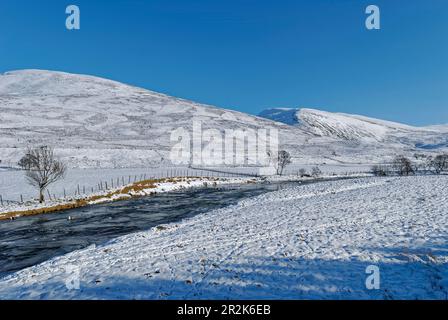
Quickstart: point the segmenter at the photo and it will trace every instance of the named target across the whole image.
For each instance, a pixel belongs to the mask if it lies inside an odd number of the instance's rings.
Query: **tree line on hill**
[[[389,176],[393,175],[406,176],[418,174],[441,174],[444,172],[448,171],[448,154],[440,154],[435,157],[431,156],[421,159],[415,154],[416,162],[407,157],[402,155],[397,155],[391,163],[384,164],[380,165],[374,165],[371,169],[372,174],[376,176]],[[420,159],[420,161],[416,160]]]

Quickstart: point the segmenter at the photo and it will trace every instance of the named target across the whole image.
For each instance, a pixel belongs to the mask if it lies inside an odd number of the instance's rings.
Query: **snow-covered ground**
[[[288,188],[245,200],[236,205],[217,210],[188,219],[119,238],[100,246],[86,248],[18,272],[0,280],[0,297],[4,299],[102,299],[173,299],[180,298],[201,299],[210,298],[283,299],[335,298],[341,299],[448,299],[448,201],[447,196],[448,176],[419,176],[403,178],[367,178],[318,183]],[[379,266],[380,290],[368,290],[365,285],[368,265]],[[69,290],[66,286],[77,273],[79,269],[80,289]]]
[[[117,184],[117,178],[120,186],[129,182],[139,181],[148,178],[162,178],[176,176],[192,176],[205,177],[209,176],[222,177],[238,177],[246,175],[258,175],[261,169],[256,167],[226,168],[210,168],[211,170],[204,168],[195,169],[183,167],[161,167],[159,168],[127,168],[105,169],[98,168],[82,169],[77,168],[68,170],[65,178],[49,186],[49,193],[61,199],[64,195],[64,188],[66,196],[73,196],[77,191],[78,187],[88,195],[92,194],[92,187],[95,193],[98,191],[98,184],[107,182],[110,188],[113,182],[115,187]],[[36,189],[27,183],[25,172],[21,170],[13,170],[4,168],[0,170],[0,194],[4,201],[17,202],[21,200],[21,195],[24,201],[28,201],[34,199],[38,196]],[[341,165],[332,165],[320,166],[321,171],[328,176],[335,174],[340,175],[349,174],[353,174],[370,171],[370,166],[362,165]],[[288,166],[285,170],[285,175],[297,175],[300,169],[305,169],[309,174],[312,169],[313,165],[302,165],[298,166]]]
[[[369,178],[328,182],[286,189],[241,202],[237,205],[146,232],[126,236],[99,247],[91,247],[22,271],[0,281],[0,298],[366,298],[447,298],[446,235],[448,202],[445,196],[448,177]],[[416,127],[359,116],[308,109],[280,109],[267,111],[260,117],[205,105],[96,77],[41,70],[21,70],[0,75],[0,182],[0,213],[36,204],[28,201],[36,197],[36,191],[26,183],[23,171],[14,170],[28,146],[50,145],[69,168],[66,179],[50,186],[48,191],[59,203],[64,194],[70,199],[100,193],[98,183],[108,183],[108,190],[144,179],[187,175],[228,177],[223,183],[248,181],[247,174],[258,174],[258,168],[230,168],[207,171],[171,167],[170,155],[173,145],[170,134],[181,127],[191,134],[194,120],[203,122],[203,129],[217,129],[222,134],[227,130],[274,129],[279,131],[279,148],[291,153],[293,164],[286,169],[287,179],[296,178],[298,171],[319,165],[324,175],[330,177],[367,173],[372,164],[386,162],[400,153],[421,161],[447,150],[447,126]],[[377,264],[381,271],[381,290],[368,291],[365,287],[365,266]],[[63,269],[69,265],[79,266],[81,273],[81,289],[70,291],[64,286],[67,275]],[[161,192],[187,186],[182,183],[156,185]],[[204,180],[198,179],[190,185],[202,185]]]
[[[240,130],[277,129],[279,134],[279,148],[290,152],[294,164],[370,164],[383,161],[401,153],[411,156],[415,153],[430,155],[448,150],[446,125],[420,128],[358,116],[326,112],[310,109],[302,109],[296,113],[292,110],[278,110],[262,116],[284,122],[282,113],[286,113],[286,117],[297,119],[297,125],[289,125],[236,111],[223,109],[177,98],[97,77],[42,70],[22,70],[0,74],[0,158],[2,166],[16,166],[28,146],[48,145],[54,147],[57,155],[71,168],[118,168],[164,166],[173,165],[170,160],[170,152],[175,144],[171,139],[171,133],[181,128],[192,134],[193,120],[201,121],[203,130],[212,129],[217,130],[222,134],[227,130]],[[209,140],[205,139],[200,144],[205,146]]]
[[[64,179],[53,184],[48,188],[51,194],[59,198],[63,198],[65,188],[66,196],[72,196],[77,192],[78,184],[81,190],[84,188],[87,194],[91,194],[92,186],[96,192],[98,188],[98,183],[107,181],[110,186],[112,179],[116,185],[117,178],[122,186],[122,178],[127,185],[130,175],[132,183],[136,177],[140,180],[142,175],[146,175],[147,178],[154,176],[161,177],[167,172],[156,169],[130,168],[128,169],[69,169]],[[28,184],[25,176],[25,172],[20,170],[4,170],[0,172],[0,193],[4,200],[9,200],[15,202],[20,200],[21,194],[25,202],[39,196],[38,195],[36,188]]]
[[[193,178],[186,181],[178,181],[174,186],[169,182],[160,183],[155,189],[151,188],[145,191],[144,195],[200,186],[210,182],[209,178],[220,180],[212,182],[219,184],[234,184],[245,183],[250,180],[277,182],[291,180],[309,180],[314,178],[310,177],[300,178],[299,170],[304,168],[309,175],[313,166],[307,165],[299,166],[288,166],[282,176],[271,176],[259,177],[260,168],[256,167],[221,168],[197,168],[175,167],[146,168],[86,169],[69,169],[65,177],[50,186],[45,193],[46,202],[39,204],[36,189],[28,183],[23,170],[2,168],[0,172],[0,220],[8,218],[10,213],[46,208],[72,203],[76,199],[87,199],[91,197],[105,196],[113,192],[118,193],[112,198],[97,199],[95,203],[107,202],[118,199],[124,199],[131,196],[127,194],[119,194],[118,191],[137,182],[149,179],[164,179],[188,177]],[[321,178],[359,177],[368,175],[369,167],[361,165],[329,165],[321,167]],[[3,213],[9,214],[2,217]]]
[[[203,170],[196,170],[189,168],[181,168],[164,167],[160,168],[127,168],[105,169],[98,168],[82,169],[68,169],[65,178],[49,186],[49,191],[52,196],[56,194],[56,198],[62,198],[64,194],[64,188],[66,196],[73,196],[77,191],[79,185],[81,193],[88,195],[92,194],[92,187],[95,193],[98,191],[98,184],[102,182],[103,186],[107,183],[108,187],[117,186],[117,181],[119,186],[127,185],[130,182],[139,181],[152,178],[163,178],[179,176],[205,176],[213,174]],[[9,200],[13,202],[19,202],[21,194],[25,201],[37,198],[37,193],[36,188],[28,184],[26,179],[25,172],[21,170],[4,170],[0,172],[0,193],[4,200]],[[227,170],[230,172],[235,172],[235,174],[224,174],[219,173],[214,175],[221,177],[239,176],[237,172],[256,172],[256,170],[250,170],[238,169],[238,171]]]

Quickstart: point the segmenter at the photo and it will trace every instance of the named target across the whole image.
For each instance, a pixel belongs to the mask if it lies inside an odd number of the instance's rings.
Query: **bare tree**
[[[387,176],[389,171],[387,167],[383,165],[374,165],[371,169],[372,174],[376,176]]]
[[[31,165],[31,160],[29,155],[28,152],[19,160],[18,165],[24,170],[29,170]]]
[[[286,151],[284,150],[280,150],[282,151],[278,151],[277,155],[273,154],[271,151],[267,152],[268,157],[271,159],[274,166],[278,175],[282,175],[285,167],[290,164],[291,164],[291,158],[290,154]]]
[[[405,175],[407,176],[415,173],[415,171],[414,167],[412,163],[409,159],[404,156],[401,156],[403,155],[395,157],[395,158],[392,165],[397,174],[401,175]]]
[[[304,177],[307,176],[307,172],[306,169],[302,168],[299,170],[299,173],[300,177]]]
[[[54,153],[52,147],[42,146],[43,147],[31,148],[28,149],[25,157],[29,163],[28,167],[25,168],[26,172],[26,177],[30,185],[37,187],[39,191],[39,201],[40,203],[44,202],[44,192],[48,186],[64,177],[66,170],[65,165],[54,157]]]
[[[312,177],[317,178],[322,175],[322,172],[318,166],[316,166],[312,168],[312,172],[311,173]]]
[[[438,174],[439,174],[443,171],[444,171],[448,170],[448,154],[439,154],[441,155],[437,155],[435,158],[431,158],[429,161],[428,168],[429,166],[430,170]]]
[[[283,150],[279,152],[278,159],[279,174],[282,175],[285,167],[290,164],[292,163],[290,154],[286,151]]]

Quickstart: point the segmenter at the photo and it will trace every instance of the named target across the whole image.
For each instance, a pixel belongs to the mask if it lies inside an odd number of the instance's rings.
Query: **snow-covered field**
[[[111,179],[115,181],[118,179],[121,186],[123,177],[127,185],[130,175],[132,183],[137,175],[138,180],[144,173],[148,178],[154,176],[161,177],[165,173],[156,169],[130,168],[128,169],[69,169],[64,179],[55,183],[49,187],[50,193],[58,198],[62,198],[65,190],[67,196],[73,196],[77,190],[79,184],[81,191],[84,187],[89,195],[92,187],[97,191],[99,181],[111,183]],[[19,201],[21,194],[25,201],[35,199],[38,195],[35,187],[28,184],[25,176],[25,172],[20,170],[4,170],[0,172],[0,193],[4,200]]]
[[[215,184],[240,184],[252,180],[256,182],[265,181],[276,182],[301,180],[305,181],[315,179],[311,177],[300,177],[299,170],[304,168],[309,174],[313,167],[304,165],[299,167],[289,166],[282,176],[259,176],[260,168],[254,167],[228,168],[205,168],[199,169],[179,167],[146,168],[86,169],[70,169],[64,178],[50,186],[45,194],[46,201],[42,204],[38,202],[36,188],[27,183],[25,171],[21,170],[4,168],[0,172],[0,220],[8,218],[11,213],[51,207],[72,203],[76,199],[82,199],[86,200],[91,197],[106,196],[112,192],[117,193],[111,198],[105,197],[87,203],[93,204],[128,198],[136,195],[123,194],[119,192],[122,188],[131,186],[133,183],[149,179],[169,179],[173,178],[177,180],[190,177],[184,181],[176,181],[174,184],[168,181],[157,183],[157,187],[143,191],[139,196],[172,191],[181,188],[199,187],[211,182]],[[369,167],[364,166],[338,165],[322,166],[321,178],[330,179],[335,179],[343,177],[357,177],[368,176]],[[7,217],[1,216],[6,213]]]
[[[416,153],[429,155],[448,150],[447,135],[447,126],[415,127],[360,116],[326,112],[312,109],[286,110],[262,114],[265,118],[193,102],[97,77],[42,70],[21,70],[0,74],[0,158],[2,166],[16,166],[28,146],[48,145],[54,147],[57,155],[71,168],[118,168],[164,166],[171,166],[170,153],[174,144],[170,137],[173,131],[183,128],[191,134],[194,120],[201,121],[204,130],[211,129],[218,130],[222,135],[226,130],[275,129],[279,134],[279,147],[289,152],[294,163],[303,165],[344,164],[370,164],[390,159],[397,154],[412,156]],[[286,121],[290,126],[276,121],[284,121],[283,113],[294,121]],[[206,139],[200,143],[206,146]]]
[[[0,281],[0,298],[58,299],[63,298],[138,298],[142,299],[207,298],[383,298],[447,298],[447,216],[448,202],[446,196],[448,177],[419,176],[406,178],[372,178],[325,182],[281,190],[244,201],[239,204],[145,232],[125,236],[99,247],[91,247],[22,271]],[[300,168],[309,171],[318,164],[326,178],[365,174],[373,164],[387,162],[400,153],[420,162],[448,150],[447,126],[416,127],[355,115],[326,112],[307,108],[267,110],[258,117],[235,111],[205,105],[96,77],[41,70],[21,70],[0,75],[0,213],[35,205],[36,191],[26,183],[23,171],[14,170],[28,146],[48,145],[55,148],[55,153],[69,168],[66,178],[50,186],[48,192],[59,203],[78,197],[84,198],[144,179],[195,175],[206,178],[185,182],[150,186],[162,192],[204,183],[208,176],[223,177],[222,183],[248,182],[248,174],[259,174],[259,168],[235,167],[208,171],[173,167],[170,157],[173,145],[171,133],[181,128],[191,134],[194,121],[201,121],[203,130],[216,129],[222,134],[229,130],[276,129],[279,134],[279,148],[291,153],[292,163],[285,172],[289,177],[269,180],[296,179]],[[379,266],[381,273],[381,289],[369,291],[365,288],[366,267],[372,264]],[[81,290],[66,289],[67,273],[65,267],[80,267]],[[193,139],[203,147],[208,141],[197,141]]]
[[[227,168],[211,168],[211,172],[204,168],[200,169],[196,169],[180,167],[162,167],[158,168],[127,168],[105,169],[98,168],[82,169],[77,168],[68,170],[65,178],[53,184],[48,188],[51,195],[57,198],[62,198],[64,194],[64,188],[66,196],[73,196],[77,191],[78,187],[88,195],[92,194],[92,189],[97,193],[99,182],[107,182],[110,187],[113,179],[114,187],[118,181],[120,186],[134,180],[138,181],[147,178],[162,178],[174,176],[194,176],[205,177],[209,176],[224,177],[237,177],[247,175],[255,175],[260,172],[260,168],[255,167]],[[21,200],[21,195],[25,202],[34,199],[38,196],[36,189],[27,183],[25,172],[21,170],[14,170],[3,168],[0,172],[0,194],[5,201],[17,202]],[[369,172],[370,167],[365,165],[344,165],[319,166],[324,174],[329,176],[335,174],[339,175]],[[313,165],[302,165],[300,166],[288,166],[285,171],[285,175],[297,175],[300,169],[304,169],[310,174]]]
[[[200,299],[211,298],[288,299],[448,299],[448,201],[447,196],[448,176],[418,176],[403,178],[368,178],[325,182],[288,188],[245,200],[236,205],[206,213],[180,222],[157,227],[151,230],[121,237],[101,246],[93,246],[18,272],[0,280],[0,297],[4,299],[175,299],[179,298]],[[379,266],[381,283],[379,290],[368,290],[364,284],[368,275],[364,272],[369,265]],[[73,270],[79,270],[80,289],[69,290],[66,286],[73,277]]]

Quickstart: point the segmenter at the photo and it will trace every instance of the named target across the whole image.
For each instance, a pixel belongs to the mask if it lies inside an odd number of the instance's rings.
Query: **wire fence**
[[[154,170],[150,170],[146,173],[130,175],[122,175],[115,177],[111,177],[99,179],[95,184],[78,184],[73,188],[60,188],[56,191],[51,188],[47,188],[44,195],[49,201],[82,198],[95,194],[103,193],[130,185],[141,181],[166,179],[175,178],[233,178],[246,177],[250,176],[254,177],[258,177],[258,169],[254,168],[249,170],[247,169],[244,170],[236,168],[227,169],[205,168],[174,168],[160,169],[158,168]],[[27,202],[36,201],[37,198],[27,199],[22,195],[18,196],[17,199],[9,199],[0,194],[0,206],[15,204],[23,204]]]
[[[146,173],[127,175],[122,175],[114,177],[100,178],[94,183],[88,183],[84,184],[80,183],[75,186],[52,189],[51,187],[46,189],[44,195],[46,200],[57,201],[71,199],[81,199],[93,195],[106,193],[141,181],[177,178],[237,178],[260,177],[260,167],[208,168],[190,167],[188,168],[170,168],[162,169],[158,168],[152,169],[148,169]],[[35,202],[37,198],[26,199],[22,194],[15,199],[9,199],[0,194],[0,206],[15,204],[24,204],[28,202]],[[304,170],[299,168],[290,168],[286,167],[282,175],[304,177]],[[365,174],[365,171],[340,172],[326,175],[332,175],[347,176],[357,174]],[[311,170],[307,170],[305,176],[311,176]]]
[[[140,181],[176,178],[237,178],[260,177],[260,167],[242,167],[208,168],[198,167],[178,168],[174,167],[165,169],[157,168],[147,169],[146,173],[133,174],[129,175],[120,175],[112,178],[110,174],[103,178],[99,178],[96,183],[80,183],[73,187],[73,185],[69,187],[47,188],[44,195],[47,200],[55,201],[62,200],[84,198],[90,195],[105,193],[109,191],[124,187]],[[0,206],[15,204],[14,205],[37,201],[35,197],[26,199],[26,195],[21,194],[13,199],[0,194]],[[311,177],[312,171],[312,166],[306,169],[297,167],[286,167],[282,175],[302,177]],[[372,173],[372,169],[362,168],[362,170],[339,171],[331,173],[325,173],[326,176],[345,176],[362,175]],[[419,174],[430,174],[433,172],[426,170],[419,170]],[[6,168],[4,163],[2,168]]]

